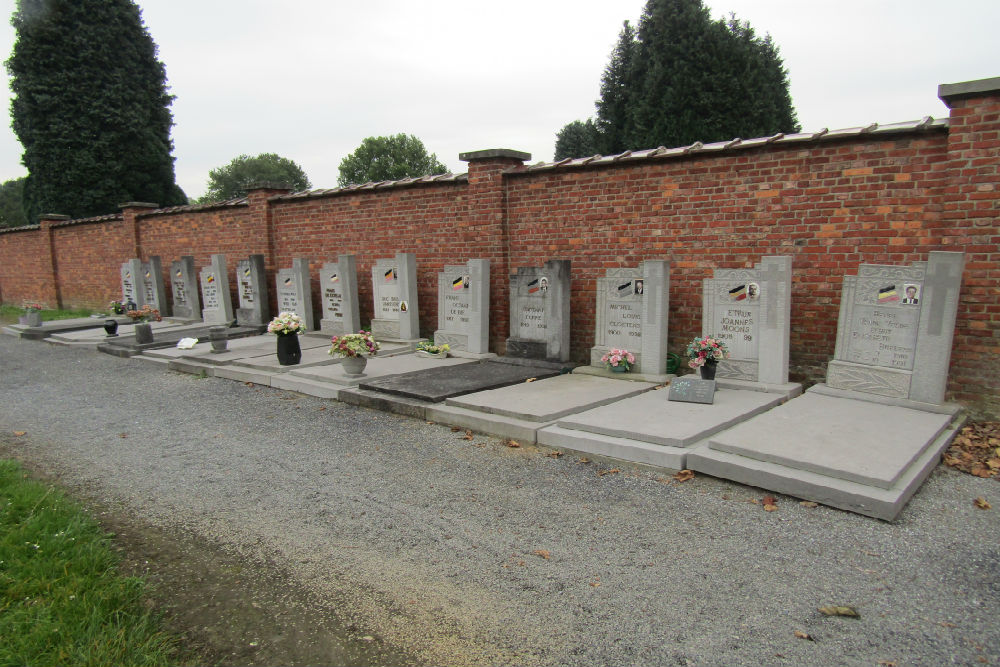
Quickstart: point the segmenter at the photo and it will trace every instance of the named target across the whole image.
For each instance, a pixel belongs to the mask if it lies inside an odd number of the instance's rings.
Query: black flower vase
[[[716,375],[717,362],[713,360],[704,362],[706,363],[700,367],[701,378],[705,380],[714,380]]]
[[[107,319],[104,324],[104,329],[108,337],[118,336],[117,332],[119,325],[118,321],[115,319]]]
[[[277,336],[277,355],[279,364],[284,366],[291,365],[298,365],[301,359],[301,350],[297,334],[281,334]]]

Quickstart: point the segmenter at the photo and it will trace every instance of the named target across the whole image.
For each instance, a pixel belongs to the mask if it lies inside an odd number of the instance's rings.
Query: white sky
[[[468,170],[458,153],[491,148],[509,148],[532,153],[532,162],[552,160],[556,132],[568,122],[593,116],[601,76],[624,19],[636,23],[646,0],[507,0],[487,3],[467,0],[331,2],[327,0],[139,0],[147,28],[158,46],[171,89],[177,181],[190,198],[204,193],[209,170],[224,165],[239,154],[277,153],[300,164],[316,187],[336,187],[339,163],[368,136],[413,133],[454,173]],[[793,103],[804,131],[947,116],[947,109],[936,97],[937,85],[1000,76],[1000,0],[704,0],[715,18],[731,12],[775,39],[789,73]],[[25,175],[20,146],[9,127],[9,110],[0,134],[0,182]],[[0,60],[10,56],[15,34],[9,22],[16,0],[0,0]]]

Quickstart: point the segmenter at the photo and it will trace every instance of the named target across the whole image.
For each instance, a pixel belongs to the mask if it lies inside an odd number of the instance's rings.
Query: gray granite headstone
[[[605,276],[597,279],[595,344],[591,351],[591,365],[603,367],[605,363],[600,359],[613,348],[626,349],[637,358],[632,370],[639,373],[664,374],[666,369],[669,298],[669,260],[645,260],[639,268],[609,269]]]
[[[519,267],[517,273],[510,276],[510,336],[506,342],[506,356],[557,361],[568,361],[570,350],[570,260],[550,260],[541,267]]]
[[[353,254],[340,255],[336,263],[325,263],[320,271],[320,285],[323,314],[320,324],[321,332],[336,336],[359,332],[360,324],[356,260]]]
[[[173,302],[173,317],[188,319],[200,319],[201,315],[200,296],[197,285],[193,256],[187,255],[171,263],[170,273]]]
[[[138,308],[145,304],[145,293],[142,287],[142,275],[143,269],[141,259],[133,258],[122,264],[121,269],[122,303],[128,303],[129,301],[134,302]]]
[[[964,253],[931,251],[927,262],[918,262],[908,266],[860,265],[857,276],[844,276],[835,357],[829,364],[826,384],[830,387],[939,405],[944,399],[964,262]]]
[[[311,285],[309,274],[309,264],[307,259],[301,258],[294,258],[292,268],[279,270],[276,275],[276,287],[277,305],[279,312],[293,312],[300,316],[303,320],[306,332],[315,329],[312,304]]]
[[[202,269],[200,273],[202,304],[202,318],[206,324],[228,324],[234,320],[231,296],[229,288],[225,254],[212,254],[210,265]]]
[[[447,265],[438,276],[438,328],[433,335],[435,345],[448,344],[452,350],[481,354],[488,353],[490,261],[485,259],[472,259],[461,265]]]
[[[372,268],[372,276],[374,307],[374,316],[372,320],[372,333],[376,340],[414,340],[419,338],[419,326],[416,275],[416,256],[412,253],[397,253],[395,258],[377,259]]]
[[[253,254],[248,259],[238,261],[236,266],[237,290],[239,301],[239,307],[236,314],[238,323],[243,326],[266,326],[270,320],[267,285],[266,284],[264,258],[263,254]]]
[[[719,362],[716,373],[717,377],[773,384],[784,384],[788,382],[792,258],[788,256],[766,256],[751,269],[716,269],[712,278],[703,280],[703,296],[702,335],[717,338],[725,343],[731,358]]]
[[[144,302],[159,311],[162,316],[169,316],[171,312],[166,296],[165,282],[163,278],[161,261],[159,256],[150,256],[149,261],[142,263],[140,276],[143,286]]]
[[[690,376],[684,376],[672,380],[669,389],[668,400],[704,404],[713,404],[716,385],[715,380],[706,380]]]

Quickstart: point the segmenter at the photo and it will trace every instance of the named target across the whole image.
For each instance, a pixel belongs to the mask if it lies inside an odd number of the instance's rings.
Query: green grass
[[[144,584],[140,579],[121,576],[107,536],[93,519],[55,488],[30,480],[16,462],[0,459],[0,638],[0,665],[164,665],[177,663],[177,643],[162,631],[157,617],[144,606]]]
[[[76,309],[43,309],[41,313],[43,321],[88,317],[95,312],[92,309],[82,308]],[[0,306],[0,321],[5,322],[16,322],[19,316],[23,315],[24,311],[21,306],[10,304],[4,304]]]

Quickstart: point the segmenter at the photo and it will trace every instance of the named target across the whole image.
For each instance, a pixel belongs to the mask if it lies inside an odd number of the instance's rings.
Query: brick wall
[[[273,275],[296,257],[309,258],[316,314],[320,317],[319,266],[347,252],[357,255],[362,322],[372,317],[371,267],[376,259],[410,251],[417,255],[421,331],[429,336],[437,325],[436,275],[444,265],[483,257],[492,260],[491,349],[501,352],[508,333],[508,275],[520,266],[537,266],[549,259],[572,259],[572,357],[585,362],[594,336],[595,280],[610,268],[637,266],[643,259],[671,259],[670,349],[679,352],[687,340],[700,333],[701,281],[716,268],[749,267],[770,253],[793,256],[791,371],[793,380],[819,382],[833,353],[842,275],[855,273],[859,263],[899,264],[925,260],[930,250],[964,250],[967,257],[948,392],[980,414],[1000,416],[1000,176],[1000,80],[990,80],[941,95],[952,108],[949,120],[753,141],[657,151],[547,165],[523,166],[525,155],[503,150],[462,154],[470,167],[466,175],[295,194],[264,186],[243,199],[218,205],[151,210],[130,203],[120,215],[86,221],[48,222],[40,228],[0,233],[0,298],[11,304],[30,299],[100,307],[119,293],[118,266],[129,257],[160,255],[166,274],[171,260],[191,254],[200,270],[214,253],[225,253],[229,267],[253,252],[264,254],[274,308]]]

